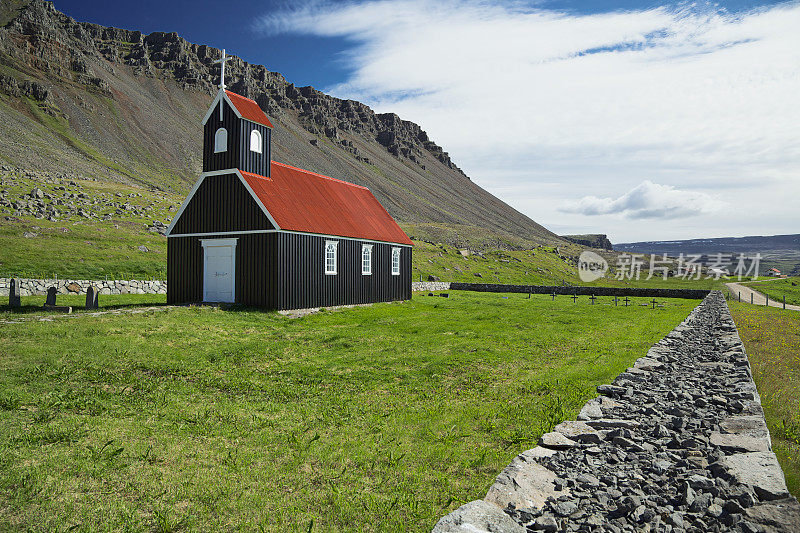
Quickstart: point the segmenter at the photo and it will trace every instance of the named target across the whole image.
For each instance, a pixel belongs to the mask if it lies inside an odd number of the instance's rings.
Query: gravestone
[[[60,306],[56,305],[56,299],[58,291],[56,287],[49,287],[47,293],[47,298],[44,307],[45,310],[65,312],[66,313],[72,313],[72,307],[66,306]]]
[[[99,306],[99,292],[96,287],[92,286],[87,287],[86,300],[85,309],[97,309]]]
[[[56,306],[57,288],[55,287],[50,287],[47,291],[47,296],[45,306]]]
[[[19,285],[19,281],[15,278],[11,278],[10,282],[9,295],[9,306],[12,308],[20,308],[21,304]]]

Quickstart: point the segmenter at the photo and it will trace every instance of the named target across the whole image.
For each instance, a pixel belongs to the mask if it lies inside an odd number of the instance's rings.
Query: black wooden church
[[[254,101],[224,89],[224,50],[220,91],[204,118],[203,171],[167,230],[168,303],[231,302],[273,309],[291,309],[411,299],[412,242],[367,188],[270,160],[271,122]]]

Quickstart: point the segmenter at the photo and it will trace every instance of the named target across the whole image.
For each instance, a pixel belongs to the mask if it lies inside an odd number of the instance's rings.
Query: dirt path
[[[754,305],[764,305],[767,301],[767,296],[747,286],[737,283],[726,283],[726,285],[733,295],[734,299],[738,299],[738,295],[741,294],[741,302],[750,302],[752,296]],[[769,298],[769,306],[783,308],[783,303]],[[786,309],[800,311],[800,306],[786,304]]]

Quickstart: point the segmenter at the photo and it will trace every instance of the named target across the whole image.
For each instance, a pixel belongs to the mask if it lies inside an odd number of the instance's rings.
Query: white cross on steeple
[[[222,58],[218,60],[213,61],[213,63],[221,63],[221,75],[220,88],[224,90],[226,88],[225,81],[225,62],[232,58],[230,56],[226,56],[226,51],[227,50],[223,49],[222,54]]]

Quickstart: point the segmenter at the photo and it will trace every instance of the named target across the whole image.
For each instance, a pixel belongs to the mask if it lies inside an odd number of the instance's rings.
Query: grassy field
[[[791,277],[780,279],[771,279],[759,282],[749,282],[744,284],[751,288],[766,295],[771,299],[778,302],[782,302],[785,296],[787,304],[800,305],[800,277]]]
[[[762,402],[774,449],[783,468],[789,490],[800,499],[800,313],[730,301],[729,306],[748,354],[754,377]]]
[[[608,382],[684,318],[697,301],[667,300],[664,308],[613,307],[606,298],[592,307],[587,299],[510,296],[458,292],[448,298],[419,296],[406,303],[387,303],[290,319],[271,313],[198,307],[145,313],[0,324],[0,414],[0,530],[62,531],[133,530],[428,531],[439,517],[463,503],[482,496],[504,465],[560,420],[573,418],[598,384]]]

